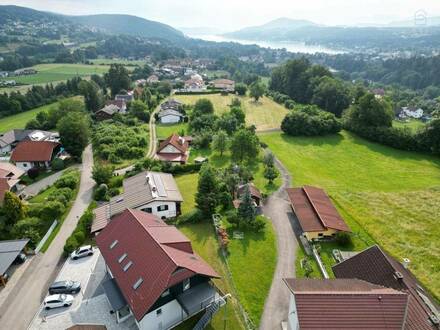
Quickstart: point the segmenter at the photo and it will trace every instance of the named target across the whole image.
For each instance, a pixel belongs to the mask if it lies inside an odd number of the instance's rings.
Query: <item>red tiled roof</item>
[[[178,135],[174,133],[165,140],[164,141],[160,143],[157,153],[160,153],[160,151],[170,144],[180,151],[183,154],[187,152],[189,147],[188,141],[183,138],[182,138],[185,142],[181,143],[181,137]]]
[[[106,102],[106,105],[113,105],[117,106],[120,110],[121,109],[125,106],[126,106],[126,104],[124,100],[110,100]]]
[[[53,150],[61,144],[56,142],[46,141],[23,141],[18,143],[11,156],[11,161],[18,162],[25,162],[29,161],[33,162],[44,161],[50,161],[52,158]]]
[[[262,199],[262,197],[261,193],[256,186],[252,183],[247,183],[249,184],[246,184],[239,186],[237,190],[239,196],[245,192],[245,187],[248,185],[251,196],[255,197],[259,199]]]
[[[340,215],[324,190],[309,186],[305,186],[301,188],[288,188],[287,191],[294,211],[301,225],[302,229],[306,232],[310,232],[323,231],[329,228],[341,231],[350,232],[350,229]]]
[[[402,329],[404,323],[408,297],[405,293],[375,285],[360,280],[340,279],[327,280],[311,279],[284,279],[286,284],[294,296],[300,330],[317,329],[337,330],[342,329],[373,329],[377,330]]]
[[[421,294],[429,300],[431,305],[438,310],[438,306],[426,291],[422,287],[413,274],[400,263],[389,255],[382,251],[379,246],[375,245],[344,261],[332,267],[334,273],[337,278],[357,278],[371,283],[388,287],[405,292],[409,295],[409,300],[406,324],[404,329],[409,330],[428,330],[439,329],[439,327],[434,326],[428,318],[433,312],[423,299]]]
[[[196,274],[212,278],[219,277],[213,269],[197,255],[192,250],[190,241],[174,227],[170,227],[153,215],[140,211],[128,209],[114,217],[96,238],[97,244],[123,295],[138,321],[142,319],[164,291],[168,288]],[[135,290],[132,285],[137,282],[140,277],[144,282]],[[119,264],[118,259],[126,252],[128,256]],[[131,266],[124,272],[123,267],[131,261]],[[109,247],[116,239],[118,243],[112,248]],[[175,272],[180,269],[184,271]]]

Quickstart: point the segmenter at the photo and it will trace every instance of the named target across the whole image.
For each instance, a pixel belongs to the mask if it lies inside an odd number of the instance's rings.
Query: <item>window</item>
[[[147,208],[142,209],[142,211],[148,213],[152,213],[152,208],[151,207],[147,207]]]
[[[133,285],[133,289],[135,290],[143,283],[143,279],[142,277],[138,279]]]
[[[116,240],[112,242],[110,246],[110,249],[112,249],[118,244],[118,240]]]
[[[183,291],[185,291],[189,289],[190,287],[190,279],[185,279],[183,282]]]
[[[319,237],[323,237],[325,235],[323,233],[319,233],[318,235]]]
[[[120,263],[127,257],[127,253],[124,253],[118,260],[119,264]]]
[[[25,163],[23,163],[23,167],[27,167],[27,164]]]
[[[165,297],[169,295],[170,294],[170,290],[168,289],[164,291],[161,295],[161,297]]]
[[[163,211],[167,211],[168,209],[168,205],[161,205],[157,207],[157,211],[159,212]]]
[[[157,311],[156,309],[156,315],[159,316],[162,314],[162,309],[158,309]]]
[[[133,263],[134,262],[130,261],[123,267],[123,271],[125,272],[130,268]]]

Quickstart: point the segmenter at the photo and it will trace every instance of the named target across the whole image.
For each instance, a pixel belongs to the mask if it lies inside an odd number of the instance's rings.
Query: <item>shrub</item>
[[[349,233],[343,232],[337,232],[336,235],[335,240],[338,245],[345,247],[350,246],[352,243],[351,236]]]
[[[55,186],[58,188],[69,188],[73,190],[76,189],[79,179],[77,173],[73,172],[69,172],[64,174],[55,182]]]
[[[28,175],[30,179],[35,180],[38,176],[40,173],[40,169],[36,167],[32,167],[34,168],[29,169],[27,173],[27,175]]]
[[[64,213],[65,209],[65,207],[61,202],[57,201],[49,201],[44,204],[44,205],[40,211],[40,218],[45,221],[52,221],[58,219]]]
[[[253,229],[257,232],[263,232],[265,229],[266,224],[266,220],[263,217],[259,216],[258,216],[252,224],[252,229]]]
[[[124,178],[125,177],[118,175],[120,176],[113,176],[110,180],[108,184],[108,187],[111,188],[117,188],[122,187],[123,182]]]
[[[102,184],[95,190],[94,195],[94,200],[99,201],[103,201],[108,200],[107,193],[108,193],[108,189],[106,185],[104,184]]]
[[[79,246],[83,244],[85,240],[86,236],[86,234],[82,231],[76,231],[74,234],[75,239],[77,243]]]
[[[67,240],[65,245],[64,248],[64,255],[67,256],[70,254],[79,247],[78,243],[75,237],[76,236],[70,236]]]
[[[178,217],[177,224],[179,225],[187,223],[195,223],[199,222],[203,220],[203,216],[202,212],[198,209],[196,208],[185,214]]]
[[[64,169],[65,165],[63,160],[59,158],[57,158],[53,160],[51,166],[52,170],[56,171],[60,171],[60,170]]]

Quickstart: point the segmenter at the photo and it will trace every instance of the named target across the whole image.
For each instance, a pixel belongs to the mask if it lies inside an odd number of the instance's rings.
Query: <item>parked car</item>
[[[58,294],[54,295],[51,295],[47,296],[44,300],[44,305],[45,309],[49,309],[63,307],[67,307],[71,305],[72,305],[74,298],[72,295],[62,294]]]
[[[88,246],[84,246],[80,247],[76,250],[71,253],[71,257],[73,260],[77,260],[77,259],[93,255],[93,249],[91,245],[86,245]]]
[[[16,258],[14,261],[14,264],[20,264],[24,263],[27,259],[27,257],[24,253],[20,253]]]
[[[81,288],[81,286],[80,282],[71,281],[69,280],[64,280],[66,281],[62,281],[54,282],[49,288],[49,294],[53,295],[56,294],[74,294],[80,292]]]

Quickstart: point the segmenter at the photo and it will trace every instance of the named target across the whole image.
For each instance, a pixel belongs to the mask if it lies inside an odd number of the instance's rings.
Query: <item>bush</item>
[[[65,245],[64,248],[64,255],[67,256],[69,255],[75,250],[79,247],[79,245],[75,237],[76,236],[70,236],[67,240]]]
[[[99,201],[104,201],[108,200],[108,195],[107,197],[108,190],[107,186],[104,184],[102,184],[95,190],[94,195],[94,200]]]
[[[352,243],[351,236],[349,233],[343,232],[337,232],[336,235],[335,240],[338,245],[345,247],[350,246]]]
[[[40,173],[40,169],[36,167],[32,167],[34,168],[29,169],[27,173],[27,175],[28,175],[30,179],[34,180],[38,177]]]
[[[197,223],[203,220],[203,216],[202,212],[198,209],[193,209],[193,210],[183,215],[179,216],[177,220],[177,224],[179,225],[187,223]]]
[[[74,234],[75,239],[78,245],[80,246],[84,243],[86,236],[86,234],[82,231],[76,231]]]
[[[55,182],[55,186],[58,188],[69,188],[73,190],[76,189],[79,180],[78,176],[76,172],[67,172],[69,173],[65,173]]]
[[[57,158],[53,160],[51,166],[52,170],[57,171],[63,170],[65,166],[63,160],[59,158]]]
[[[45,221],[53,221],[57,219],[59,220],[59,217],[64,213],[65,209],[65,207],[61,202],[57,201],[49,201],[44,204],[44,205],[40,211],[40,218]]]
[[[64,256],[67,256],[76,249],[85,243],[86,239],[90,233],[91,225],[93,221],[93,210],[96,206],[96,202],[92,202],[89,206],[87,210],[81,217],[78,222],[77,226],[72,234],[66,241],[64,248]]]

